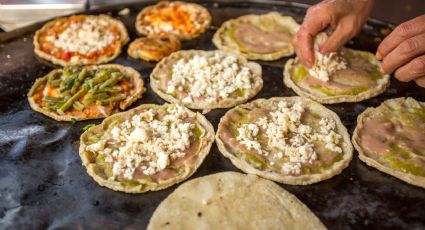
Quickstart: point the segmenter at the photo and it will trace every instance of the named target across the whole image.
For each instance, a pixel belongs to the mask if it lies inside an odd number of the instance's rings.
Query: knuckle
[[[396,28],[397,32],[401,35],[399,36],[406,37],[410,35],[415,28],[414,27],[412,24],[413,23],[406,22],[404,23],[403,23],[399,26]]]
[[[309,30],[308,30],[304,28],[305,29],[300,29],[296,35],[295,34],[294,40],[301,43],[307,42],[312,36]]]
[[[315,6],[310,6],[312,7],[308,8],[307,13],[317,13],[318,10],[319,12],[322,8],[321,9],[320,5],[313,5]]]
[[[309,33],[305,27],[301,26],[300,30],[297,32],[296,36],[297,38],[301,38],[306,37]]]
[[[344,43],[345,43],[356,35],[356,31],[355,31],[351,29],[346,29],[346,31],[345,29],[341,35],[341,42]]]
[[[328,7],[326,5],[320,4],[316,4],[318,5],[315,5],[311,7],[307,10],[307,15],[321,16],[322,15],[329,12]]]
[[[422,57],[417,58],[412,61],[412,72],[417,73],[425,73],[425,56],[420,56]]]
[[[419,48],[421,46],[416,38],[412,38],[405,41],[400,44],[400,51],[405,54],[407,53],[408,54],[413,52]]]
[[[355,36],[360,30],[359,22],[358,22],[355,20],[348,20],[350,21],[346,21],[342,27],[342,32],[343,30],[342,38],[343,36],[344,40],[348,40]]]

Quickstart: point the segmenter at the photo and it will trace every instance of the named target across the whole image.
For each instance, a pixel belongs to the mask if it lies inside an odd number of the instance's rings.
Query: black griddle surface
[[[43,23],[39,23],[22,29],[0,35],[0,217],[0,229],[54,229],[58,228],[83,229],[144,229],[157,205],[179,185],[160,191],[134,195],[113,191],[98,185],[86,172],[78,155],[78,141],[84,126],[91,123],[99,124],[101,120],[74,123],[68,122],[58,122],[30,109],[26,95],[35,79],[48,73],[53,67],[37,59],[33,52],[32,38],[35,30],[39,29]],[[295,195],[311,209],[329,229],[425,229],[425,190],[407,184],[366,165],[360,161],[356,152],[350,166],[339,175],[325,181],[309,186],[280,185]],[[272,10],[293,16],[300,23],[305,12],[305,6],[277,1],[238,2],[203,3],[213,15],[213,27],[196,39],[183,43],[183,49],[215,50],[211,40],[216,29],[226,20],[250,13],[265,13]],[[357,115],[370,106],[377,106],[386,99],[406,96],[410,96],[418,100],[425,101],[425,90],[412,83],[402,83],[392,79],[390,88],[383,95],[358,103],[345,103],[326,106],[338,114],[351,134],[356,124]],[[295,96],[294,92],[283,85],[282,78],[283,66],[287,59],[282,59],[274,62],[261,62],[263,69],[264,88],[256,98],[268,98],[276,96]],[[390,25],[371,19],[361,33],[347,45],[353,48],[375,52],[379,40]],[[149,75],[156,63],[141,62],[127,57],[125,45],[124,52],[113,62],[135,68],[141,73],[148,88],[142,99],[136,102],[132,107],[145,103],[165,103],[149,88]],[[130,34],[132,40],[137,37],[134,26],[136,14],[144,7],[152,2],[110,7],[87,13],[109,13],[124,22]],[[222,171],[240,171],[221,155],[214,143],[210,153],[199,169],[190,179]],[[216,129],[219,119],[227,110],[220,109],[211,112],[206,115]],[[127,16],[119,16],[117,12],[125,7],[130,8],[131,14]]]

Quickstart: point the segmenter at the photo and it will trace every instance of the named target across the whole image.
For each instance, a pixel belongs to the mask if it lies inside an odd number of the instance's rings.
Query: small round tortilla
[[[284,83],[288,88],[292,88],[297,95],[304,97],[309,98],[323,104],[332,104],[346,102],[357,102],[365,100],[376,96],[382,93],[387,89],[390,84],[390,75],[383,75],[381,79],[378,80],[376,86],[371,88],[356,95],[341,95],[329,96],[310,88],[301,87],[294,82],[290,73],[290,70],[296,66],[301,64],[298,58],[294,58],[287,61],[285,65],[284,74]],[[379,69],[381,64],[380,63],[373,54],[368,52],[344,48],[348,52],[352,52],[357,53],[367,58],[370,63],[374,65]]]
[[[220,151],[225,157],[229,158],[234,165],[241,170],[247,173],[257,175],[267,179],[286,184],[297,185],[307,185],[319,182],[330,178],[341,173],[349,164],[352,158],[353,149],[348,132],[336,113],[328,109],[322,105],[311,100],[299,97],[275,97],[268,99],[258,99],[231,109],[221,118],[216,135],[216,143]],[[245,160],[240,158],[232,147],[225,144],[220,137],[220,134],[224,128],[223,126],[224,120],[231,116],[238,107],[247,109],[256,108],[273,108],[280,101],[286,101],[289,105],[301,100],[303,105],[321,115],[321,117],[333,120],[336,124],[336,132],[342,136],[343,145],[342,146],[342,158],[340,161],[333,163],[332,167],[329,168],[320,173],[314,174],[286,175],[278,172],[261,170],[255,167]]]
[[[140,59],[148,61],[158,61],[176,51],[180,50],[181,46],[180,42],[175,36],[171,35],[166,37],[162,36],[154,36],[137,38],[132,42],[130,44],[127,51],[129,56],[135,59]]]
[[[185,110],[190,114],[194,114],[198,125],[199,125],[204,129],[204,133],[201,139],[201,142],[197,160],[192,167],[185,167],[185,170],[175,177],[163,181],[146,183],[139,183],[136,185],[123,184],[117,180],[108,180],[107,176],[100,170],[102,166],[98,166],[95,162],[95,157],[89,152],[85,150],[88,145],[88,140],[92,135],[104,133],[108,128],[111,123],[118,121],[123,121],[129,119],[133,116],[140,113],[140,112],[150,108],[172,106],[169,104],[160,105],[148,104],[143,104],[133,109],[123,112],[115,114],[104,119],[102,123],[89,129],[81,135],[80,140],[79,154],[83,165],[86,169],[88,174],[100,185],[116,191],[119,191],[127,193],[143,193],[149,191],[154,191],[161,190],[183,181],[190,177],[202,163],[209,152],[214,139],[214,130],[211,124],[202,114],[193,112],[185,107]]]
[[[147,230],[166,229],[240,229],[250,230],[265,229],[269,230],[286,228],[295,229],[317,230],[326,228],[316,216],[310,211],[308,207],[294,196],[273,182],[263,179],[253,175],[246,175],[234,172],[222,172],[191,180],[180,186],[172,193],[158,206],[150,220]]]
[[[366,131],[363,126],[366,119],[373,117],[381,113],[381,109],[386,105],[390,105],[399,103],[403,103],[410,107],[414,105],[411,98],[397,98],[395,99],[390,99],[385,101],[379,106],[375,108],[371,107],[366,109],[363,113],[358,116],[357,121],[357,125],[354,131],[352,138],[352,142],[356,150],[358,151],[360,160],[361,160],[369,166],[376,168],[380,171],[395,177],[412,185],[418,186],[424,188],[425,188],[425,177],[417,176],[394,168],[384,164],[375,159],[370,157],[366,154],[364,149],[360,143],[360,133]],[[420,104],[425,106],[425,102],[415,102]]]
[[[103,19],[107,20],[110,24],[115,26],[118,28],[120,35],[120,45],[116,46],[116,47],[112,55],[108,56],[99,56],[97,60],[92,63],[87,63],[81,60],[77,63],[72,64],[75,65],[100,64],[109,62],[115,59],[121,52],[122,48],[129,40],[129,36],[125,26],[122,22],[107,15],[75,15],[78,16],[84,16],[88,18]],[[34,50],[35,54],[41,58],[46,60],[56,65],[63,66],[67,66],[71,64],[70,61],[66,61],[58,58],[53,55],[46,53],[41,49],[42,45],[39,40],[42,32],[50,28],[55,26],[56,22],[69,19],[71,17],[61,17],[63,18],[58,18],[47,23],[40,29],[36,31],[33,42],[34,46]]]
[[[260,65],[254,62],[248,62],[247,59],[242,56],[238,55],[239,62],[250,69],[253,73],[255,82],[253,84],[253,88],[249,89],[245,89],[245,93],[243,96],[239,96],[235,98],[230,97],[219,101],[218,103],[214,102],[197,102],[185,103],[180,99],[166,93],[161,84],[162,80],[170,75],[169,69],[172,69],[172,65],[181,59],[188,59],[196,55],[205,56],[213,56],[217,53],[224,56],[227,55],[236,55],[236,54],[229,52],[217,50],[213,51],[191,50],[184,50],[173,53],[169,56],[161,60],[155,67],[150,76],[150,84],[153,91],[163,99],[171,103],[178,103],[192,109],[206,109],[229,108],[247,101],[259,93],[263,86],[262,73],[262,69]]]
[[[148,36],[158,34],[163,34],[174,35],[181,40],[190,40],[198,36],[208,29],[211,23],[212,19],[207,9],[198,4],[178,1],[168,2],[170,1],[162,1],[154,5],[143,8],[143,9],[137,16],[135,24],[136,29],[139,34]],[[196,21],[194,22],[198,25],[191,25],[191,29],[192,33],[185,31],[180,31],[174,32],[170,31],[164,32],[166,31],[155,31],[148,29],[148,26],[152,26],[155,27],[155,25],[151,25],[148,21],[144,21],[145,15],[151,15],[155,16],[157,12],[174,8],[175,7],[180,7],[184,8],[186,12],[196,17]],[[167,15],[169,16],[168,20],[172,19],[172,15]],[[174,23],[178,23],[177,21],[173,21]],[[183,20],[180,17],[179,20]],[[177,28],[171,28],[174,30]]]
[[[238,53],[242,55],[251,60],[258,60],[271,61],[290,56],[294,54],[294,48],[289,41],[287,49],[282,49],[272,53],[265,53],[245,52],[239,48],[238,44],[233,41],[228,35],[228,31],[237,26],[241,24],[262,25],[268,26],[271,25],[277,25],[282,28],[286,28],[292,37],[296,34],[300,26],[292,17],[288,16],[283,16],[277,12],[271,12],[261,15],[245,15],[235,19],[232,19],[223,23],[221,27],[216,31],[213,38],[213,42],[216,47],[221,50],[229,51]]]
[[[90,70],[102,68],[109,68],[118,69],[134,85],[133,89],[130,91],[130,95],[124,100],[120,102],[119,107],[122,110],[124,110],[137,100],[142,97],[143,93],[145,92],[144,83],[141,76],[139,72],[132,68],[116,64],[107,64],[105,65],[96,65],[84,67]],[[55,111],[48,110],[44,109],[38,105],[32,97],[34,92],[40,84],[46,82],[49,77],[54,75],[60,70],[58,69],[53,70],[45,76],[37,79],[30,90],[27,95],[28,100],[31,108],[36,111],[54,119],[58,121],[69,121],[76,120],[78,121],[83,120],[103,118],[105,117],[104,115],[94,118],[89,118],[82,116],[74,116],[66,114],[60,114]]]

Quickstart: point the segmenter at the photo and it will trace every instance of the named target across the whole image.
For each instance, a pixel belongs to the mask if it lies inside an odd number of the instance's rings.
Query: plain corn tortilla
[[[185,183],[179,187],[162,202],[155,211],[148,226],[147,230],[164,229],[242,229],[246,230],[253,229],[306,229],[313,230],[326,228],[314,214],[300,201],[293,195],[286,191],[276,184],[268,180],[262,179],[254,175],[249,175],[233,172],[223,172],[194,179]]]

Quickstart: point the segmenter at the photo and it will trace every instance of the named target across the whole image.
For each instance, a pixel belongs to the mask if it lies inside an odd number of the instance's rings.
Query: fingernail
[[[380,71],[382,74],[386,74],[381,65],[380,67]]]
[[[380,62],[382,60],[382,56],[378,50],[376,53],[376,57]]]

